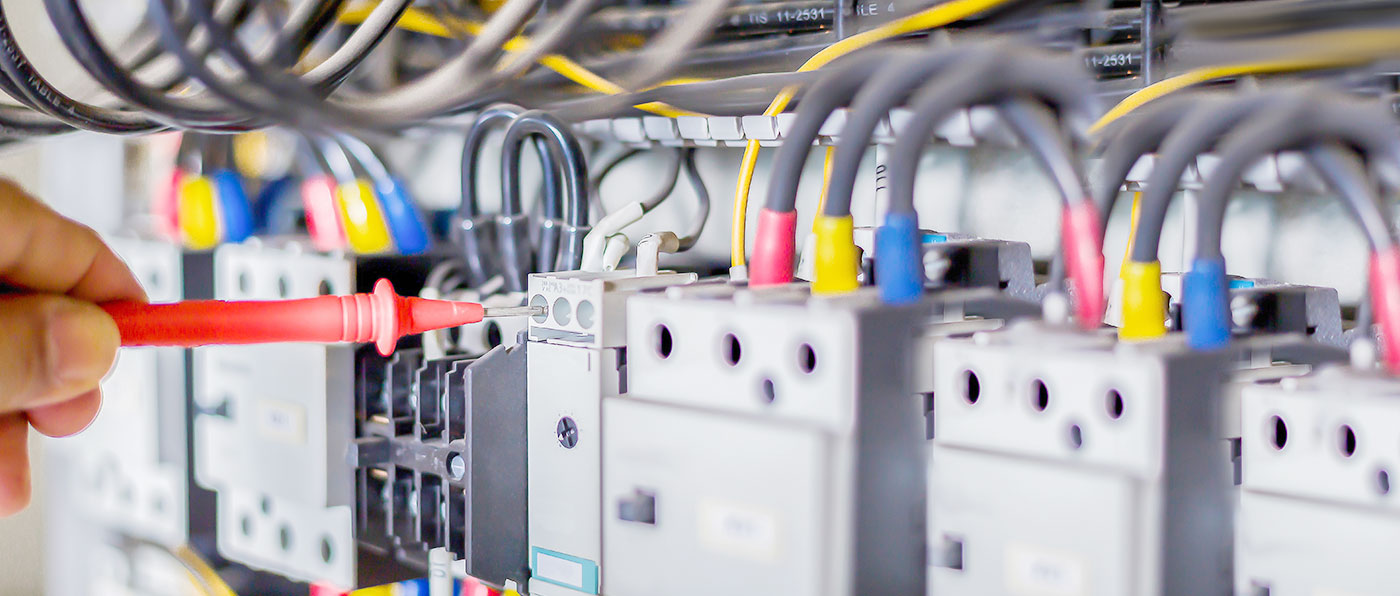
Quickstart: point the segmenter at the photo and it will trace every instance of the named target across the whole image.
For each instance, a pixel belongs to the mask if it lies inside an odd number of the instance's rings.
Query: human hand
[[[47,436],[67,436],[83,430],[93,419],[101,404],[99,382],[113,364],[120,339],[115,322],[94,303],[124,299],[145,300],[143,289],[124,264],[92,230],[67,219],[38,202],[12,183],[0,181],[0,287],[18,291],[0,294],[0,518],[15,513],[28,505],[30,489],[27,437],[29,425]]]

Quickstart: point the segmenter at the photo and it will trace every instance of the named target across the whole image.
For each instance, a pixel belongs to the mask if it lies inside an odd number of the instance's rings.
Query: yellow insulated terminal
[[[1140,340],[1160,337],[1166,334],[1166,325],[1167,305],[1161,285],[1161,265],[1157,261],[1142,263],[1126,261],[1121,271],[1123,284],[1122,301],[1123,322],[1119,332],[1120,339],[1129,340]]]
[[[181,235],[187,247],[198,250],[210,249],[216,246],[220,239],[216,202],[215,187],[210,178],[200,175],[189,175],[180,182],[178,207],[178,219]]]
[[[819,215],[814,222],[815,244],[815,274],[812,286],[813,294],[838,294],[851,292],[858,288],[859,255],[854,239],[852,217],[848,215],[837,217]]]
[[[337,188],[336,197],[344,225],[347,239],[352,249],[360,253],[375,253],[387,251],[392,247],[391,238],[375,192],[371,184],[365,180],[358,180],[352,184],[342,184]]]

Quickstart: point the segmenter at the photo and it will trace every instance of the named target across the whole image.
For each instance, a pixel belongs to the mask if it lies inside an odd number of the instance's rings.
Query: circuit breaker
[[[810,297],[803,288],[751,291],[720,285],[670,289],[662,295],[639,296],[628,305],[628,393],[603,398],[603,539],[609,594],[621,596],[652,594],[785,593],[811,595],[912,594],[923,593],[923,425],[921,405],[913,390],[913,345],[926,305],[885,306],[869,291],[838,297]]]
[[[1333,364],[1307,376],[1254,385],[1243,389],[1243,448],[1245,460],[1236,545],[1236,595],[1275,596],[1326,594],[1370,595],[1392,593],[1400,582],[1400,572],[1390,560],[1400,547],[1400,509],[1393,498],[1391,474],[1400,462],[1400,440],[1393,431],[1400,422],[1400,383],[1382,373]]]
[[[1190,352],[1179,337],[1132,343],[1034,321],[1023,321],[1000,331],[947,339],[935,345],[936,415],[928,482],[930,595],[1043,594],[1143,595],[1222,594],[1229,593],[1231,532],[1229,484],[1221,466],[1219,402],[1229,357],[1221,352]]]
[[[572,272],[533,274],[529,280],[529,305],[546,307],[545,313],[532,317],[528,328],[527,421],[530,593],[543,596],[603,593],[603,548],[601,486],[602,447],[607,440],[601,412],[603,398],[625,393],[627,298],[639,292],[692,283],[696,274],[663,272],[654,276],[638,276],[633,270],[602,273]]]

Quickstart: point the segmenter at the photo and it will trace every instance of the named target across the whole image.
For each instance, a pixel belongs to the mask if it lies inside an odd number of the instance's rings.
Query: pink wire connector
[[[1087,200],[1073,205],[1067,205],[1062,212],[1061,240],[1066,262],[1067,272],[1073,285],[1075,318],[1080,327],[1086,330],[1098,329],[1102,324],[1105,299],[1103,287],[1104,258],[1102,248],[1101,219],[1092,201]]]
[[[754,286],[766,286],[786,284],[793,281],[793,262],[795,254],[795,236],[797,216],[797,211],[777,212],[764,208],[759,214],[755,244],[749,270],[749,285]]]
[[[189,301],[167,304],[150,304],[129,301],[111,302],[100,305],[116,320],[123,346],[190,346],[289,342],[373,342],[381,354],[388,356],[402,336],[478,322],[486,317],[537,315],[544,309],[536,307],[483,308],[481,304],[397,296],[388,280],[381,279],[376,283],[373,293],[276,301]]]
[[[1372,254],[1369,275],[1371,297],[1375,321],[1380,330],[1380,349],[1382,359],[1387,369],[1394,373],[1400,373],[1400,247],[1393,246]]]

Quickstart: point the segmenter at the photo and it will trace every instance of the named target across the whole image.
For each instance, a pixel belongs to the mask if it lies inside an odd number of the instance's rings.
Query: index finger
[[[126,299],[145,300],[144,291],[123,262],[107,247],[93,230],[64,217],[37,201],[11,182],[0,180],[0,280],[10,285],[39,292],[66,294],[79,299],[96,302]]]

